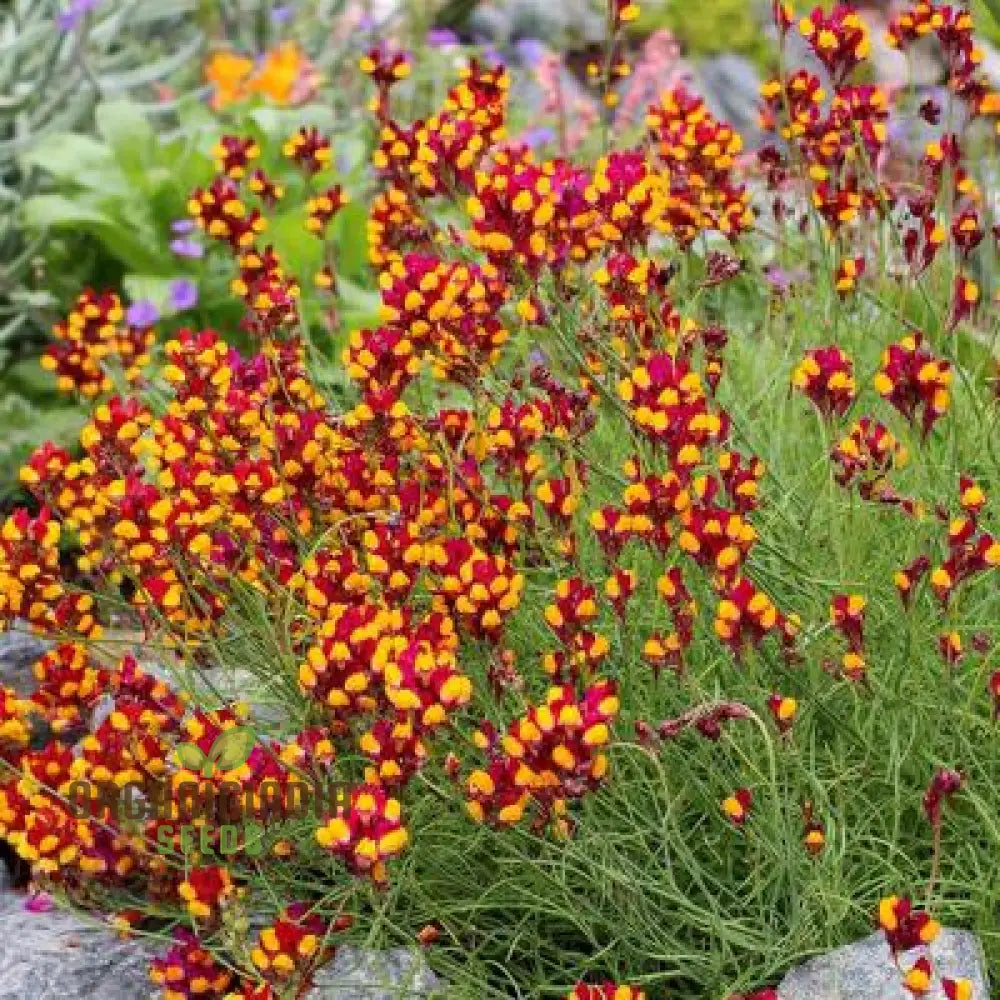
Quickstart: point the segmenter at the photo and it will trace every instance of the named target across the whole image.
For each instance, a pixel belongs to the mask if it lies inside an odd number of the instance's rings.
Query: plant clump
[[[840,342],[808,347],[783,382],[797,391],[784,405],[814,418],[823,444],[805,463],[820,470],[829,508],[888,532],[919,525],[920,556],[884,579],[897,615],[913,612],[923,576],[934,596],[932,653],[952,672],[990,604],[973,593],[1000,565],[985,487],[951,463],[938,536],[897,475],[953,428],[957,378],[971,379],[953,343],[979,301],[967,262],[985,230],[981,194],[953,133],[930,145],[907,184],[887,180],[876,167],[888,140],[883,90],[850,82],[868,54],[868,30],[859,14],[843,7],[806,16],[798,29],[833,80],[829,97],[805,68],[765,84],[761,117],[776,139],[748,166],[737,134],[680,84],[649,109],[642,141],[585,163],[540,158],[506,135],[509,72],[472,58],[433,115],[407,124],[393,118],[394,91],[410,65],[400,53],[375,49],[361,61],[375,88],[368,252],[380,299],[377,325],[342,332],[342,399],[322,382],[302,300],[336,301],[339,266],[327,233],[352,196],[329,137],[305,126],[272,151],[252,135],[220,136],[214,175],[191,193],[188,212],[230,274],[248,352],[215,330],[182,328],[159,346],[151,327],[131,324],[115,292],[84,291],[45,357],[61,388],[94,401],[77,449],[38,448],[20,474],[36,505],[16,510],[0,527],[0,624],[26,623],[56,643],[37,665],[31,697],[0,689],[0,830],[43,885],[129,931],[164,940],[150,973],[166,998],[299,998],[353,927],[390,926],[437,958],[444,938],[492,966],[505,956],[528,989],[570,990],[568,1000],[640,1000],[674,979],[698,989],[753,987],[776,971],[761,960],[776,902],[857,850],[885,850],[879,830],[862,833],[857,789],[883,772],[847,738],[895,697],[881,682],[872,637],[886,611],[848,573],[843,538],[825,545],[826,570],[805,569],[792,541],[813,517],[784,497],[744,406],[739,329],[722,324],[726,297],[740,289],[762,218],[815,238],[828,320],[815,334],[834,341],[868,290],[895,330],[862,359]],[[921,788],[930,837],[915,834],[894,877],[914,881],[927,862],[932,891],[941,884],[946,818],[982,776],[920,759],[911,773],[894,759],[896,788]],[[976,116],[994,115],[965,17],[948,7],[928,22],[948,54],[953,94]],[[893,955],[933,940],[941,925],[902,896],[852,899],[865,922],[873,909]],[[318,272],[297,275],[268,240],[276,205],[299,204],[301,239],[324,245]],[[513,899],[498,917],[490,883],[470,902],[441,856],[509,873]],[[947,253],[946,302],[924,331],[898,316]],[[869,229],[904,270],[892,308],[880,299]],[[1000,701],[997,674],[954,697],[985,728]],[[134,624],[160,663],[145,668],[115,642],[121,620]],[[925,958],[899,974],[913,995],[927,994],[936,972]],[[247,81],[217,56],[218,100]],[[892,25],[898,45],[910,43],[926,3]],[[973,384],[960,397],[969,417],[996,403]],[[616,36],[639,10],[615,0],[608,21]],[[716,933],[726,957],[713,969],[697,959]],[[619,918],[618,957],[594,954]],[[666,919],[675,944],[643,950]],[[793,30],[790,11],[774,5],[781,36]],[[945,994],[969,999],[964,981],[943,980]],[[966,745],[934,737],[936,757]],[[650,898],[630,902],[647,870]],[[239,696],[222,681],[238,669]],[[554,968],[564,952],[581,968]]]

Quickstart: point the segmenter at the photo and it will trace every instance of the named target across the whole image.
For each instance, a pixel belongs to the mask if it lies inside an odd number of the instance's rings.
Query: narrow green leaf
[[[116,74],[104,74],[100,80],[105,93],[120,93],[147,85],[153,82],[165,80],[171,76],[178,70],[189,64],[191,59],[203,45],[203,40],[200,34],[170,54],[134,70]]]

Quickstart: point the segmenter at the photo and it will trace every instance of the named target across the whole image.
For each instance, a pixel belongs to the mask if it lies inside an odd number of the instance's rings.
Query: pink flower
[[[50,895],[43,891],[37,891],[30,894],[25,900],[23,904],[24,910],[36,914],[49,912],[54,909],[54,903]]]

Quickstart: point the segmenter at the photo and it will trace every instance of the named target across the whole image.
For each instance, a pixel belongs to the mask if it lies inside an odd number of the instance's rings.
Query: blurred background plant
[[[634,27],[636,34],[644,36],[663,28],[669,29],[678,40],[686,54],[694,58],[729,53],[745,56],[764,69],[775,56],[775,50],[762,28],[763,17],[759,17],[754,0],[716,0],[703,4],[693,4],[684,0],[660,0],[642,5],[640,16]]]
[[[48,276],[41,267],[42,234],[27,236],[22,225],[24,203],[49,186],[50,179],[36,154],[39,147],[62,147],[65,165],[72,164],[81,149],[67,134],[91,132],[95,124],[95,110],[101,102],[130,96],[142,102],[156,96],[155,87],[187,67],[204,44],[194,0],[169,0],[153,5],[130,0],[12,0],[0,15],[0,153],[0,252],[4,261],[0,291],[0,348],[12,354],[44,332],[55,294],[46,288]],[[78,165],[85,171],[89,165],[86,159]]]
[[[110,149],[124,137],[112,129],[136,124],[96,114],[100,104],[129,97],[146,102],[157,96],[155,87],[187,68],[205,43],[194,0],[164,0],[155,4],[132,0],[9,0],[0,11],[0,261],[0,427],[0,504],[10,491],[13,478],[9,473],[41,438],[76,426],[75,414],[64,406],[46,380],[37,378],[37,355],[67,286],[100,278],[101,262],[86,240],[51,240],[48,223],[63,214],[66,226],[99,227],[103,221],[59,200],[52,191],[61,179],[77,174],[95,183],[102,164],[96,154],[98,143],[84,135],[98,125]]]

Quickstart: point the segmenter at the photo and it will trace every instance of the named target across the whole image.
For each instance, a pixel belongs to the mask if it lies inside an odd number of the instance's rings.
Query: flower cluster
[[[530,808],[540,829],[551,821],[564,830],[567,799],[577,798],[601,782],[607,773],[608,759],[605,749],[610,740],[610,726],[620,710],[614,683],[600,680],[588,686],[582,698],[576,698],[571,685],[551,688],[543,704],[530,707],[527,714],[510,725],[504,735],[487,723],[476,734],[475,743],[490,756],[487,768],[473,771],[467,778],[468,810],[475,820],[507,825],[519,823]]]
[[[163,1000],[191,1000],[196,997],[219,1000],[226,995],[232,982],[232,974],[227,969],[216,962],[209,951],[202,947],[197,937],[189,931],[179,929],[174,932],[174,943],[163,956],[153,959],[150,968],[150,978],[153,983],[161,987]]]
[[[870,33],[860,13],[840,3],[827,12],[818,7],[799,21],[801,35],[829,75],[833,92],[828,95],[817,75],[802,67],[763,84],[761,124],[785,143],[764,146],[758,160],[775,194],[773,212],[779,220],[789,212],[783,191],[801,163],[805,168],[815,210],[832,230],[849,230],[868,220],[892,217],[902,227],[901,241],[906,263],[917,277],[927,269],[949,238],[964,267],[954,279],[949,328],[972,316],[980,300],[978,285],[966,271],[970,253],[983,238],[981,194],[962,164],[959,136],[946,132],[927,143],[921,177],[894,177],[884,169],[890,150],[890,88],[854,82],[871,51]],[[983,54],[975,43],[972,16],[960,6],[920,0],[891,19],[886,37],[889,45],[905,51],[929,35],[936,35],[946,68],[948,88],[964,105],[970,118],[999,116],[1000,103],[981,70]],[[831,281],[841,296],[855,290],[868,265],[863,254],[843,254]],[[921,116],[933,126],[941,119],[941,109],[932,98],[921,107]],[[783,45],[790,25],[787,13],[780,3],[773,8]],[[954,190],[944,193],[946,163]],[[946,202],[953,218],[949,227],[941,202]]]
[[[714,229],[732,238],[749,228],[753,221],[748,191],[738,180],[734,167],[743,147],[742,138],[728,123],[716,119],[699,96],[690,92],[682,85],[662,94],[659,105],[650,106],[646,120],[650,140],[658,158],[667,169],[669,178],[664,215],[664,228],[683,246],[687,246],[701,230]]]
[[[929,0],[918,0],[913,5],[900,12],[889,24],[887,38],[890,45],[905,51],[923,38],[932,34],[936,36],[947,68],[947,84],[954,94],[965,102],[972,113],[986,114],[995,113],[996,95],[990,91],[985,75],[980,69],[985,55],[976,44],[973,17],[967,9],[951,4],[940,5]]]
[[[210,922],[218,917],[220,906],[230,897],[233,887],[228,869],[215,865],[192,868],[178,888],[178,895],[185,902],[189,915],[197,921]]]
[[[21,617],[37,630],[60,634],[77,634],[92,639],[99,638],[102,628],[95,616],[95,603],[92,594],[70,592],[64,581],[60,564],[59,545],[62,533],[60,522],[53,517],[50,509],[45,507],[33,518],[25,508],[19,508],[0,525],[0,625],[6,626]]]
[[[240,194],[240,189],[227,173],[215,180],[209,188],[194,190],[189,203],[189,210],[200,228],[213,238],[227,242],[234,249],[247,248],[252,246],[257,236],[265,230],[266,222],[257,209],[248,209]]]
[[[737,660],[748,645],[758,646],[767,634],[777,634],[787,654],[791,657],[798,629],[797,619],[793,616],[787,616],[780,612],[772,600],[747,577],[739,575],[731,585],[720,591],[720,599],[715,612],[714,630],[717,637],[729,647]]]
[[[898,954],[916,947],[932,943],[940,935],[941,925],[925,912],[914,909],[908,897],[889,896],[880,901],[878,911],[878,923],[893,954]]]
[[[245,101],[257,95],[264,96],[277,105],[285,105],[305,100],[315,88],[315,72],[305,53],[293,42],[286,41],[268,50],[258,62],[236,52],[224,50],[214,53],[205,64],[204,77],[213,89],[212,106],[222,111],[231,105]]]
[[[251,954],[252,961],[264,976],[279,984],[288,980],[295,974],[331,957],[330,949],[323,946],[328,924],[319,915],[310,912],[308,905],[303,903],[292,903],[286,907],[271,924],[260,931],[257,944]]]
[[[877,922],[884,935],[900,974],[901,984],[909,993],[916,997],[926,996],[932,988],[935,971],[930,955],[926,952],[919,954],[913,963],[905,970],[898,964],[902,953],[931,945],[941,933],[941,924],[926,912],[915,909],[908,898],[893,895],[882,899],[878,906]],[[947,1000],[973,1000],[972,985],[969,980],[941,977],[941,988]]]
[[[799,30],[815,54],[824,65],[835,81],[842,82],[870,53],[870,41],[868,29],[858,13],[846,5],[837,5],[828,15],[819,7],[800,21]]]
[[[824,416],[843,415],[849,408],[854,400],[856,389],[852,361],[844,352],[835,346],[810,350],[794,371],[792,378],[793,386],[807,395]]]
[[[949,409],[952,372],[948,361],[936,359],[924,346],[921,334],[907,336],[884,351],[880,368],[875,378],[875,389],[908,420],[914,421],[919,418],[922,431],[926,435]]]
[[[48,652],[34,664],[33,670],[37,685],[31,699],[46,719],[54,732],[59,733],[83,725],[88,714],[106,689],[110,679],[109,672],[92,661],[85,646],[79,643],[62,643]]]
[[[943,604],[947,604],[955,590],[964,580],[1000,566],[1000,539],[981,526],[979,513],[985,503],[985,495],[979,486],[968,477],[962,477],[959,484],[962,513],[950,522],[947,535],[948,557],[931,571],[930,582],[935,594]]]
[[[670,460],[685,469],[700,463],[704,445],[724,441],[728,431],[728,420],[724,412],[716,412],[710,407],[701,377],[686,361],[674,359],[664,353],[649,357],[647,363],[635,369],[618,384],[618,394],[629,408],[636,426],[665,449]]]
[[[862,416],[851,428],[849,432],[832,451],[831,457],[837,468],[835,474],[838,483],[846,487],[861,479],[863,491],[876,483],[892,470],[903,466],[907,459],[907,452],[890,431],[882,424],[867,416]]]
[[[646,993],[637,987],[616,984],[609,982],[599,985],[589,985],[585,983],[580,983],[567,995],[566,1000],[646,1000]]]
[[[155,340],[155,331],[148,327],[133,327],[127,322],[120,298],[114,293],[96,293],[88,289],[81,294],[68,318],[53,328],[53,340],[42,359],[42,367],[56,375],[58,388],[66,392],[76,391],[89,399],[112,390],[116,370],[131,384],[137,383],[142,368],[149,361],[149,352]]]
[[[407,845],[408,835],[402,824],[400,803],[386,794],[380,786],[360,786],[352,791],[347,807],[341,809],[316,831],[316,839],[321,846],[342,857],[352,870],[368,874],[378,883],[386,880],[386,861],[398,855]]]

